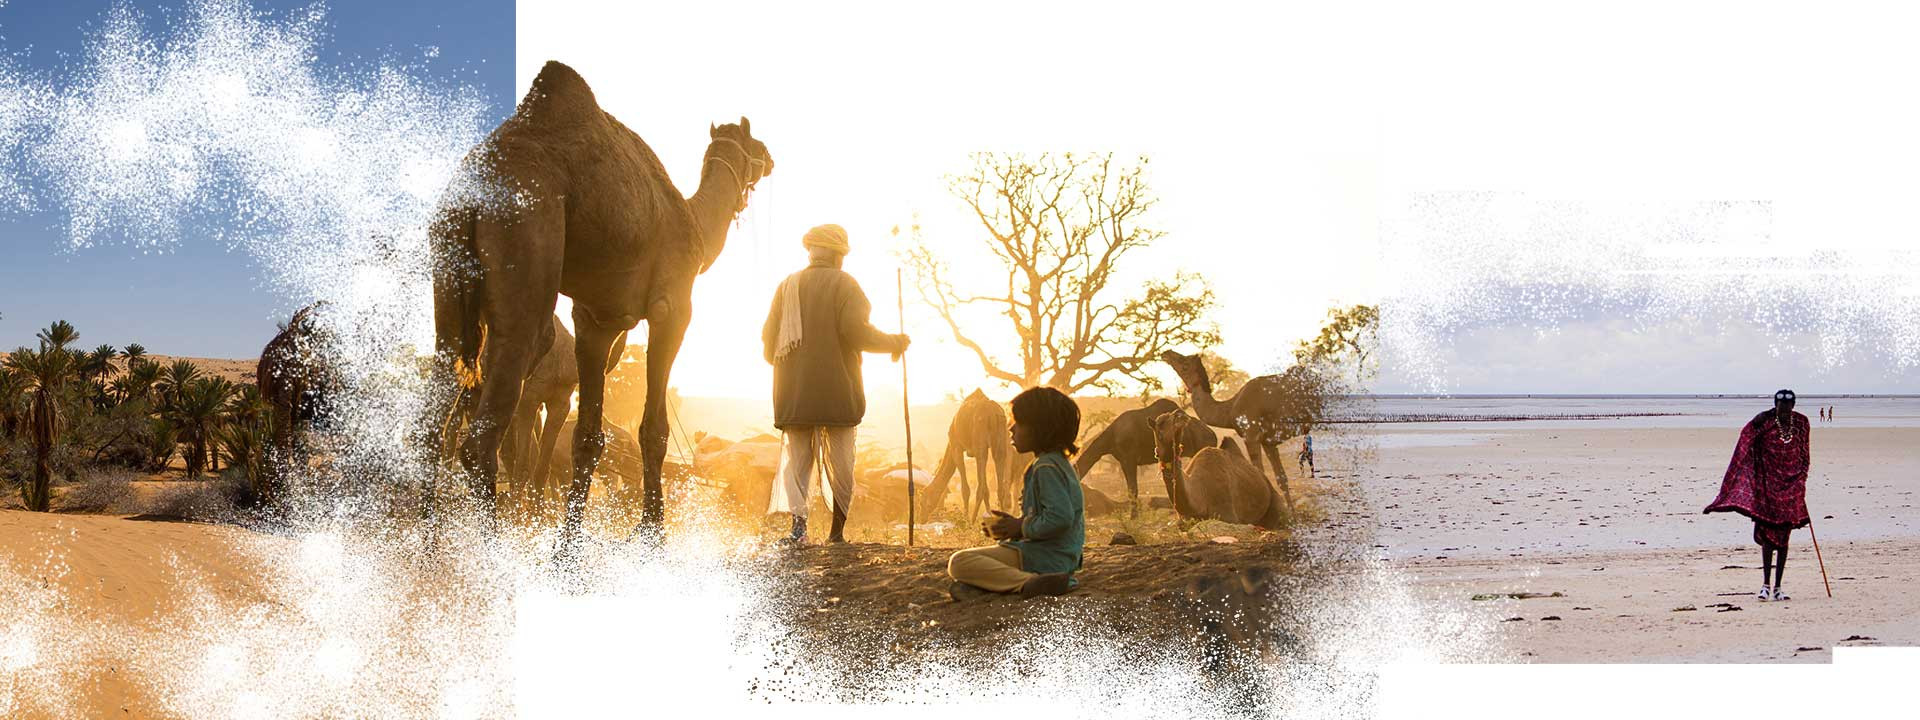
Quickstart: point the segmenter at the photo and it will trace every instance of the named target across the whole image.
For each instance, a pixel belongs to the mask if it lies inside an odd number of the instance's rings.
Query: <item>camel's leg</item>
[[[1264,448],[1268,442],[1262,436],[1266,433],[1262,432],[1242,432],[1242,438],[1245,442],[1248,457],[1249,461],[1255,470],[1260,473],[1263,478],[1269,477],[1263,465],[1265,454]]]
[[[523,382],[523,392],[506,430],[501,449],[501,460],[508,476],[509,486],[509,502],[516,507],[525,506],[528,489],[527,480],[530,474],[530,458],[534,441],[539,399],[526,393]]]
[[[1261,452],[1267,455],[1275,471],[1275,475],[1281,490],[1287,513],[1290,517],[1294,507],[1290,492],[1288,476],[1281,462],[1278,444],[1268,441],[1260,446]]]
[[[276,405],[270,420],[271,428],[270,451],[265,464],[265,482],[261,483],[261,503],[270,506],[280,501],[282,492],[296,457],[291,407],[284,410]]]
[[[1131,508],[1131,517],[1137,517],[1140,509],[1140,499],[1137,476],[1137,467],[1126,461],[1122,460],[1116,455],[1115,459],[1119,464],[1127,486]]]
[[[559,435],[568,414],[571,398],[571,391],[566,395],[557,395],[545,400],[545,419],[539,433],[538,446],[533,460],[532,495],[535,499],[536,510],[547,506],[553,495],[549,480],[552,459]]]
[[[608,351],[623,329],[600,327],[583,305],[576,304],[573,312],[576,334],[575,355],[580,371],[579,410],[572,446],[572,474],[564,510],[563,549],[576,537],[589,499],[593,474],[601,459],[607,441],[603,429],[605,369]],[[654,388],[650,385],[647,391],[651,399]]]
[[[985,514],[988,509],[994,507],[992,501],[991,486],[988,481],[989,452],[984,449],[976,458],[975,463],[976,478],[978,486],[979,508],[972,516],[977,517]]]
[[[482,354],[483,372],[492,374],[482,381],[471,432],[461,447],[461,460],[472,498],[477,502],[486,527],[493,528],[497,502],[495,485],[499,468],[499,449],[521,394],[521,380],[532,356],[525,348],[526,327],[509,322],[496,322],[489,330],[490,338]]]
[[[667,412],[667,394],[672,366],[680,349],[690,319],[689,308],[658,300],[649,308],[648,329],[646,401],[638,439],[643,454],[644,474],[641,529],[656,533],[661,530],[664,517],[664,502],[661,473],[670,433]],[[590,395],[585,391],[589,376],[595,384],[593,418],[597,427],[600,413],[598,387],[604,379],[603,362],[590,367],[583,362],[580,367],[582,390],[581,422],[585,422],[588,413],[584,400]]]
[[[480,352],[480,387],[473,407],[468,438],[461,444],[460,457],[472,497],[478,500],[486,528],[494,527],[499,445],[518,405],[525,378],[540,351],[538,343],[551,322],[551,310],[558,296],[561,257],[552,250],[564,233],[564,210],[557,202],[508,222],[477,221],[473,228],[485,279],[482,311],[486,320],[486,338]]]
[[[977,517],[976,511],[979,489],[975,487],[972,479],[968,472],[965,454],[963,450],[957,457],[957,476],[961,492],[963,514],[968,517]]]
[[[995,443],[992,453],[999,487],[1000,507],[1003,511],[1013,511],[1017,506],[1012,496],[1012,470],[1010,466],[1012,461],[1010,447],[1004,443]]]

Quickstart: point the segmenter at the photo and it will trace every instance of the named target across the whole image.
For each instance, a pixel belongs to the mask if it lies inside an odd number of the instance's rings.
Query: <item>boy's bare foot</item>
[[[955,581],[949,587],[950,598],[957,603],[962,603],[980,599],[992,594],[990,591],[965,583]]]
[[[1043,595],[1050,596],[1057,596],[1066,594],[1071,588],[1071,575],[1066,573],[1051,573],[1038,575],[1026,581],[1020,589],[1020,593],[1023,598],[1030,598]]]

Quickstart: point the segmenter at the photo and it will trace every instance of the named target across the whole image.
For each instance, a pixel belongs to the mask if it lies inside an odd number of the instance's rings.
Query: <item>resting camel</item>
[[[930,516],[943,504],[950,477],[957,473],[960,479],[962,506],[968,517],[975,517],[990,507],[1005,510],[1011,502],[1014,453],[1008,429],[1008,418],[1001,406],[976,389],[960,405],[949,426],[949,443],[927,490],[921,511]],[[998,505],[992,505],[987,468],[989,460],[993,463],[1000,501]],[[975,458],[976,487],[969,487],[964,462],[967,457]]]
[[[284,491],[289,469],[306,465],[302,433],[325,420],[328,399],[338,387],[338,379],[321,354],[324,331],[314,314],[326,303],[319,302],[296,311],[286,327],[264,347],[256,369],[256,379],[262,398],[270,409],[270,453],[259,489],[262,505],[277,502]]]
[[[1261,471],[1250,463],[1232,438],[1223,439],[1220,447],[1203,448],[1183,469],[1174,453],[1175,445],[1188,427],[1199,422],[1183,412],[1172,412],[1157,417],[1152,420],[1163,477],[1167,478],[1175,510],[1183,517],[1195,519],[1215,519],[1232,523],[1254,525],[1269,529],[1279,529],[1285,521],[1285,509],[1291,507],[1291,500],[1280,497]]]
[[[580,397],[560,549],[573,547],[605,440],[602,434],[605,372],[638,322],[648,321],[646,398],[638,440],[645,456],[641,529],[652,535],[662,525],[664,505],[660,476],[668,439],[666,404],[669,375],[690,321],[692,284],[720,255],[730,228],[758,181],[771,173],[773,164],[765,145],[752,137],[748,121],[711,127],[697,192],[684,198],[646,142],[599,107],[588,84],[567,65],[548,61],[514,113],[464,158],[462,175],[514,193],[511,203],[476,197],[458,180],[442,204],[432,232],[437,262],[434,284],[437,375],[443,387],[461,386],[453,406],[473,405],[474,425],[457,450],[471,493],[483,508],[493,508],[500,441],[518,402],[559,294],[572,298]]]
[[[574,353],[575,341],[556,315],[552,322],[552,341],[523,383],[521,400],[510,424],[501,454],[506,464],[514,494],[523,502],[539,505],[547,502],[549,467],[554,448],[571,408],[573,392],[579,383],[578,366]],[[539,415],[543,407],[545,411],[544,425]]]
[[[1123,412],[1098,433],[1076,458],[1074,464],[1076,475],[1084,479],[1100,458],[1111,456],[1119,464],[1127,486],[1133,514],[1137,516],[1140,507],[1136,468],[1156,462],[1156,439],[1151,423],[1153,418],[1172,412],[1179,412],[1178,404],[1162,397],[1143,407]],[[1191,457],[1203,448],[1215,446],[1217,440],[1212,431],[1201,423],[1187,425],[1179,444],[1180,457]]]
[[[1211,382],[1198,355],[1184,355],[1168,349],[1160,356],[1179,376],[1193,400],[1193,407],[1199,418],[1211,426],[1236,430],[1249,446],[1252,467],[1264,473],[1263,458],[1271,463],[1276,478],[1291,507],[1287,476],[1280,460],[1278,445],[1302,428],[1311,427],[1312,419],[1305,394],[1299,391],[1289,392],[1288,383],[1276,374],[1251,378],[1228,400],[1217,400],[1212,396]]]

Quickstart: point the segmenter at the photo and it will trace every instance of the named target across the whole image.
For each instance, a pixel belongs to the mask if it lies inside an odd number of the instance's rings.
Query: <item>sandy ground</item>
[[[1712,429],[1518,429],[1508,426],[1496,431],[1408,426],[1379,434],[1378,450],[1360,475],[1363,494],[1379,521],[1375,547],[1428,593],[1447,597],[1516,592],[1563,593],[1563,597],[1480,601],[1501,623],[1514,659],[1552,662],[1825,661],[1837,643],[1920,644],[1920,598],[1907,591],[1920,576],[1919,552],[1920,428],[1816,428],[1809,502],[1836,597],[1827,599],[1808,531],[1796,531],[1786,584],[1794,600],[1779,604],[1757,602],[1759,553],[1744,517],[1699,512],[1717,491],[1736,433]]]
[[[54,616],[92,626],[146,628],[166,613],[176,611],[184,600],[178,580],[185,573],[220,579],[206,585],[229,600],[257,603],[266,597],[254,583],[258,572],[249,559],[234,550],[232,543],[250,532],[233,527],[182,522],[137,520],[121,516],[90,516],[0,510],[0,582],[22,582],[48,590],[59,602]],[[90,663],[81,677],[63,677],[61,685],[73,690],[64,709],[81,717],[150,717],[153,699],[143,694],[140,683],[129,681],[124,663]],[[58,716],[69,713],[42,714],[48,709],[35,697],[13,698],[15,702],[25,701],[21,717]],[[16,622],[31,622],[33,608],[11,607]],[[13,691],[36,695],[44,687],[14,687]],[[0,588],[0,598],[24,588]]]

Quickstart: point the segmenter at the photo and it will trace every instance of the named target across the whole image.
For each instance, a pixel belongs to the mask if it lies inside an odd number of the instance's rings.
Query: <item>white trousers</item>
[[[846,512],[852,499],[856,433],[856,427],[789,426],[783,430],[783,451],[779,469],[770,498],[768,513],[785,512],[804,518],[809,514],[809,499],[814,467],[824,455],[827,472],[823,481],[827,506]]]

